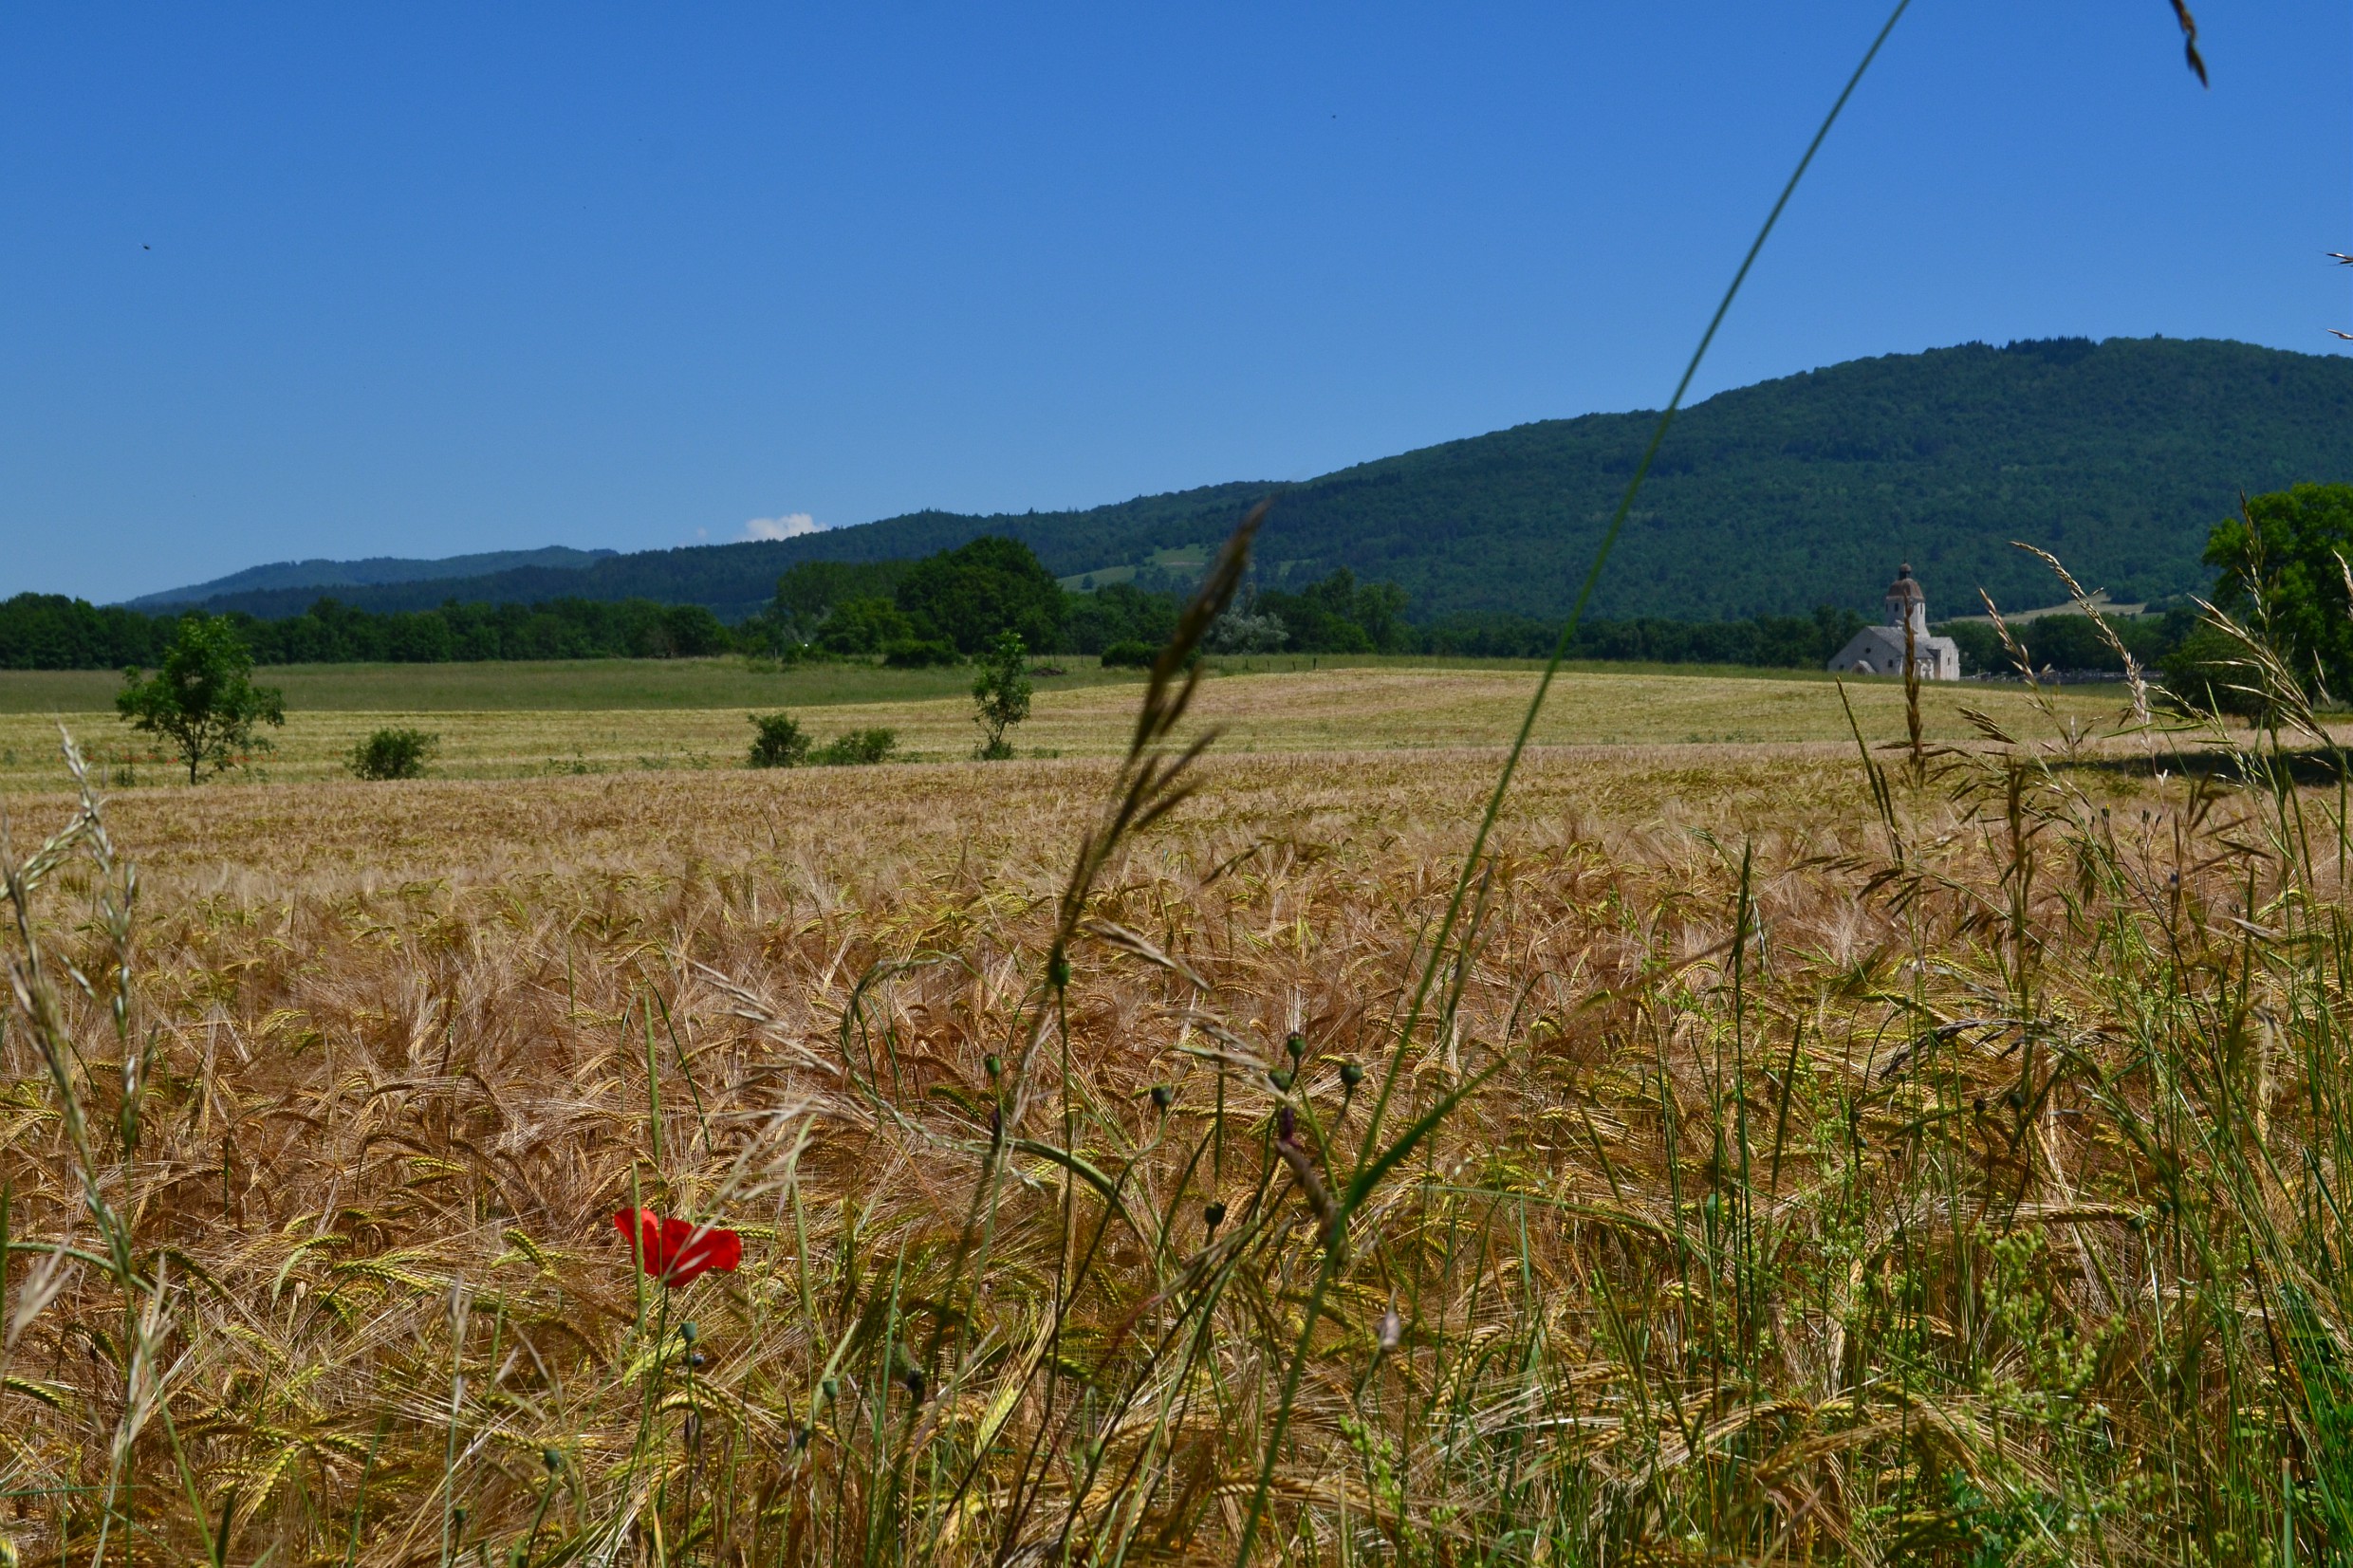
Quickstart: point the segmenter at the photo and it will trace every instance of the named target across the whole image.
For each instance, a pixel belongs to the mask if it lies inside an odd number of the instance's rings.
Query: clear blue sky
[[[1536,418],[1658,404],[1772,193],[1883,13],[1879,3],[962,5],[879,0],[859,6],[17,6],[0,24],[0,595],[32,587],[109,600],[301,555],[435,555],[556,543],[634,548],[743,537],[750,522],[805,513],[830,526],[929,506],[973,511],[1081,505],[1232,478],[1286,478]],[[2353,274],[2321,256],[2353,247],[2353,16],[2342,0],[2197,0],[2213,90],[2188,76],[2166,0],[1918,0],[1791,210],[1703,376],[1706,391],[1862,355],[2053,334],[2222,336],[2324,353],[2353,322]]]

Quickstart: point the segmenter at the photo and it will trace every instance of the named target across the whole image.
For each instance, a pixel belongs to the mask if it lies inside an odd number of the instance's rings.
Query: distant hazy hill
[[[583,550],[565,546],[551,546],[540,549],[480,553],[433,560],[380,557],[355,561],[311,560],[255,566],[208,582],[150,594],[125,602],[131,607],[148,610],[280,589],[319,589],[477,578],[521,568],[580,569],[619,553],[609,549]]]
[[[2301,355],[2215,340],[2052,340],[1857,360],[1723,394],[1691,409],[1676,425],[1598,594],[1595,614],[1706,619],[1836,605],[1871,609],[1899,560],[1917,565],[1937,612],[1973,611],[1981,584],[2007,607],[2043,605],[2058,598],[2047,570],[2009,545],[2021,539],[2055,551],[2085,583],[2129,601],[2200,587],[2202,541],[2241,492],[2353,478],[2353,358]],[[1566,609],[1656,416],[1639,412],[1540,422],[1364,464],[1281,489],[1261,543],[1261,570],[1273,581],[1342,566],[1406,587],[1416,619],[1487,609],[1552,616]],[[338,596],[373,609],[416,608],[442,601],[643,597],[703,604],[732,618],[766,600],[779,573],[797,561],[913,558],[991,531],[1024,538],[1060,576],[1139,565],[1214,543],[1269,485],[1230,484],[1079,511],[977,517],[930,511],[790,540],[621,555],[572,572],[529,568],[468,579],[347,590]],[[293,588],[213,599],[264,616],[297,612],[317,594]]]

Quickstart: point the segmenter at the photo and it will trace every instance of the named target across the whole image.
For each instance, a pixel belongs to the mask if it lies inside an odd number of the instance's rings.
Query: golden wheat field
[[[20,1561],[268,1564],[1431,1562],[2247,1562],[2282,1539],[2344,1543],[2353,1393],[2345,1357],[2343,796],[2242,756],[2235,784],[2132,743],[2072,749],[2094,706],[2001,710],[2014,741],[1910,753],[1750,741],[1772,721],[1826,743],[1844,729],[1755,682],[1733,704],[1565,687],[1540,738],[1677,743],[1547,746],[1529,754],[1453,923],[1449,901],[1495,771],[1501,685],[1345,674],[1309,692],[1213,680],[1200,707],[1232,729],[1167,815],[1084,841],[1137,776],[1116,757],[1135,689],[1042,700],[1032,734],[1058,761],[134,789],[87,816],[55,791],[10,798],[6,1243],[0,1529]],[[639,1206],[739,1233],[742,1266],[669,1289],[638,1270],[613,1217]],[[525,762],[570,720],[540,715],[529,742],[453,740],[454,771]],[[933,751],[958,744],[946,710],[880,719]],[[320,773],[347,734],[322,722],[281,764]],[[1873,742],[1901,735],[1900,693],[1857,693]]]
[[[646,687],[618,683],[603,700],[625,706],[584,708],[292,708],[284,729],[266,733],[276,749],[255,757],[246,775],[283,783],[340,777],[354,743],[382,725],[413,727],[440,736],[437,775],[469,778],[741,766],[750,739],[749,712],[790,709],[821,741],[858,728],[890,727],[912,760],[962,760],[974,747],[969,675],[955,672],[869,672],[864,686],[915,680],[928,696],[846,702],[838,689],[801,690],[821,700],[796,705],[794,685],[781,682],[764,702],[749,677],[743,706],[708,707],[704,682],[668,692],[696,706],[642,707]],[[1224,727],[1224,750],[1271,751],[1496,746],[1511,734],[1531,676],[1512,670],[1368,668],[1220,674],[1206,681],[1195,708],[1202,720]],[[1536,739],[1549,745],[1851,743],[1838,687],[1825,681],[1741,675],[1577,673],[1563,676]],[[59,720],[81,736],[103,780],[120,788],[173,784],[170,760],[106,712],[0,711],[0,789],[54,788]],[[1025,754],[1112,756],[1124,745],[1142,683],[1132,676],[1078,687],[1042,680],[1032,717],[1015,732]],[[2014,687],[1930,689],[1922,701],[1929,735],[1949,741],[1974,732],[1961,710],[2026,714],[2029,698]],[[1901,730],[1901,686],[1877,680],[1850,685],[1847,694],[1869,733]],[[2066,692],[2052,700],[2085,727],[2117,707],[2114,694]],[[443,697],[493,698],[435,667],[419,667]],[[372,703],[396,699],[398,689],[370,680],[357,693]],[[538,681],[524,680],[518,693],[527,701],[545,694]],[[97,685],[86,681],[65,694],[87,703]],[[312,694],[334,702],[345,694],[329,687]]]

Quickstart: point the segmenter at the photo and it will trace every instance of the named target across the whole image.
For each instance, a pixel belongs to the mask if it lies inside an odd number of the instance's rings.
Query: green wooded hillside
[[[318,589],[476,578],[528,568],[578,569],[620,553],[611,549],[583,550],[563,545],[537,549],[499,551],[430,560],[380,557],[348,561],[319,559],[271,563],[244,569],[218,580],[127,600],[127,608],[153,611],[209,601],[228,596],[284,588]]]
[[[1821,603],[1872,610],[1898,560],[1914,562],[1938,613],[1973,611],[1979,585],[2013,609],[2056,601],[2048,573],[2008,544],[2022,538],[2057,552],[2085,582],[2131,601],[2200,588],[2207,531],[2246,493],[2353,478],[2353,358],[2297,354],[2220,341],[2063,339],[1857,360],[1719,395],[1689,410],[1671,435],[1592,607],[1597,616],[1694,619],[1808,612]],[[1261,541],[1261,579],[1271,588],[1322,577],[1338,566],[1403,587],[1420,622],[1484,611],[1552,618],[1564,611],[1656,416],[1640,412],[1539,422],[1379,460],[1281,489]],[[645,552],[584,567],[341,591],[339,598],[372,610],[421,609],[451,600],[646,599],[704,605],[732,621],[766,604],[782,571],[804,561],[874,562],[924,556],[988,532],[1025,540],[1057,576],[1152,567],[1155,554],[1214,543],[1269,485],[1234,483],[1079,511],[979,517],[930,511],[788,541]],[[213,600],[261,616],[300,614],[317,595],[296,588]]]

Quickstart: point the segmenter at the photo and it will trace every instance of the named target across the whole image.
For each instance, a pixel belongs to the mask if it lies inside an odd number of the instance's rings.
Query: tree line
[[[374,613],[322,597],[301,615],[267,620],[236,611],[216,618],[232,628],[257,664],[374,662],[421,663],[536,659],[696,656],[731,652],[739,644],[735,633],[699,605],[665,605],[643,600],[610,602],[564,599],[535,605],[451,603],[430,611]],[[22,594],[0,603],[0,669],[114,669],[159,663],[186,615],[155,615],[53,595]]]
[[[803,563],[784,574],[769,605],[732,628],[700,605],[565,598],[529,605],[450,602],[430,610],[373,612],[323,596],[299,614],[268,619],[233,610],[221,617],[258,665],[683,657],[742,653],[787,659],[879,656],[900,664],[953,663],[977,656],[1009,631],[1034,653],[1097,655],[1115,644],[1165,641],[1180,610],[1180,596],[1115,582],[1088,594],[1065,591],[1025,544],[989,536],[913,562]],[[0,603],[0,669],[116,669],[157,664],[191,613],[150,614],[56,595],[22,594]],[[1300,653],[1408,652],[1417,647],[1400,590],[1358,582],[1343,570],[1298,591],[1262,593],[1253,609],[1262,618],[1280,618],[1264,642]]]
[[[563,599],[534,605],[450,604],[432,611],[374,613],[323,598],[301,615],[267,620],[235,611],[224,617],[258,665],[689,657],[738,653],[778,658],[878,657],[900,666],[960,662],[980,653],[1000,631],[1012,631],[1036,653],[1099,656],[1113,649],[1157,649],[1175,627],[1180,596],[1115,582],[1087,593],[1065,592],[1018,543],[985,539],[920,563],[806,563],[786,573],[771,605],[732,629],[700,606]],[[1405,594],[1393,584],[1361,582],[1343,567],[1296,589],[1266,589],[1245,598],[1211,634],[1213,654],[1417,654],[1522,658],[1548,655],[1559,625],[1510,615],[1459,616],[1425,627],[1407,621]],[[1812,616],[1692,623],[1658,618],[1585,623],[1571,651],[1575,658],[1803,667],[1822,665],[1864,621],[1852,612],[1823,609]],[[147,614],[53,595],[24,594],[0,603],[0,669],[116,669],[158,663],[183,616]]]
[[[448,602],[434,610],[374,612],[321,597],[301,614],[269,619],[233,611],[222,618],[258,664],[695,657],[737,653],[788,660],[853,656],[906,666],[972,660],[1009,631],[1035,655],[1111,655],[1111,662],[1144,662],[1175,627],[1180,592],[1117,581],[1083,593],[1064,589],[1026,543],[990,536],[916,561],[800,563],[783,574],[768,605],[732,628],[700,605],[562,599],[528,605]],[[1509,613],[1460,613],[1417,624],[1404,589],[1339,568],[1313,581],[1257,585],[1245,594],[1204,640],[1211,654],[1421,654],[1535,659],[1551,654],[1559,623]],[[2353,488],[2307,486],[2251,501],[2247,514],[2216,528],[2206,560],[2218,574],[2225,606],[2269,604],[2286,642],[2336,691],[2353,690],[2353,618],[2314,606],[2344,588],[2332,550],[2353,548]],[[1852,610],[1824,606],[1809,614],[1698,621],[1655,617],[1584,621],[1568,649],[1574,659],[1820,669],[1867,620]],[[117,669],[158,663],[184,618],[25,593],[0,603],[0,669]],[[2141,665],[2193,681],[2221,654],[2194,609],[2112,621],[2111,628]],[[2034,669],[2113,671],[2121,662],[2097,628],[2082,616],[2051,616],[2011,628]],[[1960,642],[1965,673],[2007,673],[2016,661],[1989,623],[1949,621],[1936,629]]]

